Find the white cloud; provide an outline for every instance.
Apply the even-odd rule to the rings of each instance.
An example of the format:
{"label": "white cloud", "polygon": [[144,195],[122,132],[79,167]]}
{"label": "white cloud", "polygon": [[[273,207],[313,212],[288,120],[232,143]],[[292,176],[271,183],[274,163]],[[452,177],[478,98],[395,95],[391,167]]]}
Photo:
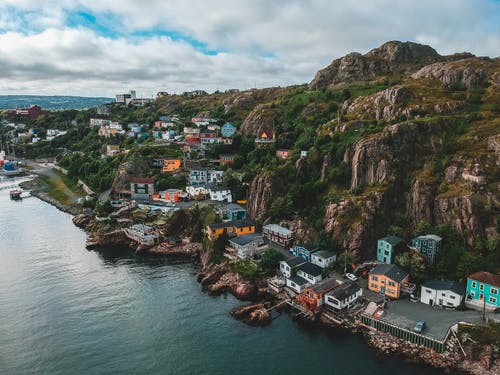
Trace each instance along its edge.
{"label": "white cloud", "polygon": [[[261,86],[284,85],[309,81],[317,70],[335,58],[352,51],[365,52],[388,40],[411,40],[429,44],[444,54],[466,51],[481,55],[496,55],[500,49],[499,25],[494,22],[500,6],[488,0],[397,1],[381,0],[351,2],[327,0],[246,0],[193,0],[187,1],[165,0],[45,0],[4,0],[0,5],[0,30],[11,30],[0,35],[0,63],[7,67],[0,72],[0,93],[25,90],[63,93],[108,94],[135,86],[149,95],[156,90],[212,89],[234,87],[244,88],[253,86],[255,81]],[[66,25],[68,13],[86,11],[99,16],[112,14],[123,22],[115,27],[125,36],[117,39],[101,36],[86,28],[69,29]],[[226,52],[213,56],[205,55],[186,42],[163,37],[126,37],[127,31],[149,31],[155,29],[172,31],[206,44],[208,48]],[[15,16],[29,11],[29,17]]]}

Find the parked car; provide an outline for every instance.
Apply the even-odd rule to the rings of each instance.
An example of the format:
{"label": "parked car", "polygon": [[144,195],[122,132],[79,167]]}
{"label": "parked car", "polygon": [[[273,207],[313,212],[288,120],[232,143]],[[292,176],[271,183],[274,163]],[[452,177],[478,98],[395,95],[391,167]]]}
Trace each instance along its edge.
{"label": "parked car", "polygon": [[414,329],[414,331],[418,333],[422,333],[425,327],[425,322],[423,320],[419,320],[415,326]]}
{"label": "parked car", "polygon": [[410,294],[409,298],[411,302],[419,302],[419,298],[414,294],[412,294],[414,293]]}
{"label": "parked car", "polygon": [[344,276],[348,279],[352,281],[357,281],[358,279],[355,275],[351,273],[348,273]]}

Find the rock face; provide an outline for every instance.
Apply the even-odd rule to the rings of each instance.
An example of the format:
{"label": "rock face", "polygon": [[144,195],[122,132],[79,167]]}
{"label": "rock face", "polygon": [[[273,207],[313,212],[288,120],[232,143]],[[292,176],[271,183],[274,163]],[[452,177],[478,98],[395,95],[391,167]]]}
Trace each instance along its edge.
{"label": "rock face", "polygon": [[270,203],[272,197],[273,191],[273,183],[271,174],[265,172],[256,176],[251,183],[249,189],[249,195],[247,209],[249,216],[255,220],[260,221],[264,221],[266,213]]}
{"label": "rock face", "polygon": [[367,244],[373,244],[377,237],[383,236],[396,210],[403,202],[405,214],[414,228],[422,221],[438,224],[450,223],[467,241],[471,246],[480,239],[497,236],[498,219],[493,213],[500,204],[496,193],[487,189],[488,174],[485,166],[494,164],[497,158],[491,153],[490,159],[457,157],[449,160],[448,165],[442,172],[434,170],[435,155],[439,155],[443,149],[444,137],[455,124],[442,122],[440,123],[403,123],[389,126],[381,132],[361,139],[346,151],[343,161],[351,168],[351,180],[350,189],[355,192],[359,189],[369,190],[360,196],[349,198],[327,205],[325,212],[325,228],[342,247],[362,256],[374,256],[374,249]]}
{"label": "rock face", "polygon": [[384,119],[386,120],[395,119],[402,114],[409,115],[406,105],[409,100],[412,96],[412,93],[410,89],[404,86],[399,85],[387,89],[375,94],[365,97],[357,97],[346,109],[346,113],[358,120],[377,120]]}
{"label": "rock face", "polygon": [[486,70],[489,65],[491,65],[491,61],[477,58],[472,58],[468,59],[449,62],[438,62],[424,67],[410,76],[415,79],[426,78],[434,78],[439,80],[446,86],[450,86],[457,85],[465,87],[468,90],[475,88],[485,81],[486,75]]}
{"label": "rock face", "polygon": [[240,130],[244,135],[251,136],[255,136],[259,131],[264,130],[272,130],[274,126],[274,122],[276,117],[276,112],[274,109],[261,104],[256,106],[248,115],[243,122],[241,126]]}
{"label": "rock face", "polygon": [[428,46],[410,42],[391,41],[386,43],[379,47],[370,51],[364,55],[357,53],[351,53],[341,58],[335,60],[327,67],[319,71],[309,85],[310,89],[320,89],[325,88],[339,84],[372,79],[385,74],[403,69],[415,68],[444,59],[435,50]]}
{"label": "rock face", "polygon": [[231,311],[231,315],[237,319],[243,321],[247,324],[252,325],[261,326],[269,324],[271,321],[271,316],[264,304],[259,303],[257,304],[253,304],[241,307],[235,308]]}
{"label": "rock face", "polygon": [[118,172],[113,182],[112,187],[113,192],[130,191],[130,179],[135,176],[141,176],[142,173],[150,167],[146,161],[136,160],[132,160],[134,161],[127,162],[120,165],[118,169]]}

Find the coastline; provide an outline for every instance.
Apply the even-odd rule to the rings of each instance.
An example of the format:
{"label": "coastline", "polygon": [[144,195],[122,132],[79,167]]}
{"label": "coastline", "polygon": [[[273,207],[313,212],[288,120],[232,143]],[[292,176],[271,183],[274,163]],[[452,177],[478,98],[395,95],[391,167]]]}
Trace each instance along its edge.
{"label": "coastline", "polygon": [[[272,319],[267,309],[284,300],[278,296],[271,296],[265,289],[263,284],[255,283],[242,279],[240,275],[236,274],[225,264],[215,264],[211,262],[210,254],[203,248],[203,244],[196,242],[174,246],[167,246],[163,243],[153,247],[145,249],[136,246],[122,239],[112,239],[96,246],[119,245],[129,246],[137,252],[166,257],[187,259],[200,266],[197,279],[203,290],[212,295],[231,294],[241,301],[250,301],[250,303],[234,309],[231,313],[235,319],[240,320],[249,325],[262,326],[271,323]],[[323,326],[335,329],[347,330],[355,334],[362,334],[366,344],[378,351],[379,355],[393,355],[400,356],[413,363],[428,365],[441,370],[445,373],[455,373],[460,372],[478,375],[484,375],[500,371],[499,363],[493,363],[493,367],[489,371],[482,366],[481,354],[475,354],[476,360],[465,361],[459,350],[457,345],[448,345],[447,350],[441,354],[429,349],[396,338],[388,334],[377,331],[356,322],[346,325],[339,325],[323,317],[313,321],[307,320],[308,324]],[[44,182],[37,179],[19,183],[23,189],[30,190],[32,195],[66,213],[73,215],[73,223],[84,230],[90,236],[89,219],[79,224],[77,219],[83,217],[76,208],[64,205],[47,195],[47,187],[39,185]],[[280,308],[280,312],[287,312],[290,318],[294,318],[290,308],[285,304]],[[470,349],[471,354],[470,358],[475,358]]]}

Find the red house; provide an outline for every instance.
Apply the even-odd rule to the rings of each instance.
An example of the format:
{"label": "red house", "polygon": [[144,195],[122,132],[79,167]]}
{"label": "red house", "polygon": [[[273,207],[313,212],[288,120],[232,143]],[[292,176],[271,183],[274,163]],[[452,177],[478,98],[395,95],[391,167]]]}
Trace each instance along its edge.
{"label": "red house", "polygon": [[16,109],[15,111],[15,115],[27,117],[31,119],[34,119],[44,114],[48,113],[48,111],[42,110],[41,106],[35,105],[33,105],[28,108],[24,108]]}

